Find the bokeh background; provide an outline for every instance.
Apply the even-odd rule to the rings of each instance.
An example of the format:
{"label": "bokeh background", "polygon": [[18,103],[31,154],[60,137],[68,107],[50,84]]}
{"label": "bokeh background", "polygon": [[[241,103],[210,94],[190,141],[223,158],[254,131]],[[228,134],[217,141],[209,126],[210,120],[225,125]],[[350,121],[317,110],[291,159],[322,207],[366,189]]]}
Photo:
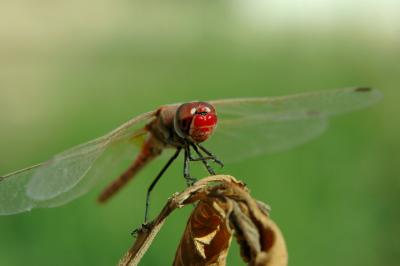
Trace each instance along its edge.
{"label": "bokeh background", "polygon": [[[272,206],[272,216],[286,236],[291,265],[397,265],[400,258],[399,228],[400,176],[399,164],[400,152],[400,96],[400,2],[393,0],[372,1],[253,0],[209,1],[128,1],[86,0],[53,1],[1,0],[0,9],[0,170],[2,174],[45,160],[55,153],[103,134],[136,115],[164,104],[188,100],[281,95],[300,92],[363,85],[379,88],[386,96],[380,103],[368,109],[332,119],[330,127],[324,135],[304,146],[279,154],[264,156],[227,166],[223,171],[244,180],[251,189],[254,196]],[[164,162],[158,161],[149,166],[122,192],[106,206],[98,206],[95,200],[102,183],[86,195],[64,206],[51,209],[37,209],[29,213],[0,217],[0,265],[114,265],[132,242],[129,232],[142,222],[146,188]],[[171,263],[189,212],[190,208],[173,213],[143,260],[141,265],[167,265]],[[153,196],[151,216],[157,213],[169,195],[184,188],[185,184],[181,176],[181,164],[177,162],[160,182]],[[237,246],[234,242],[228,260],[229,265],[242,265]],[[197,169],[196,176],[206,175],[205,171]]]}

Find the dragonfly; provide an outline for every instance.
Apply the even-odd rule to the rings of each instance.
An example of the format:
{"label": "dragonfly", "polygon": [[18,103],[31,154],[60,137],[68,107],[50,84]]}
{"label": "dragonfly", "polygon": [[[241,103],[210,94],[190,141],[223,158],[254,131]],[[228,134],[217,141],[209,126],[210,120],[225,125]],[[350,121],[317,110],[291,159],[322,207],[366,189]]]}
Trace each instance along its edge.
{"label": "dragonfly", "polygon": [[[379,90],[366,87],[350,88],[310,92],[284,96],[214,100],[205,102],[197,101],[165,105],[154,110],[138,115],[104,136],[74,147],[56,155],[47,161],[0,177],[0,215],[9,215],[29,211],[34,208],[59,206],[71,201],[86,193],[96,185],[102,177],[120,161],[128,159],[130,164],[110,185],[105,188],[98,198],[98,202],[106,202],[131,180],[142,169],[166,150],[175,151],[147,189],[145,223],[147,223],[150,193],[172,162],[183,152],[183,175],[188,186],[192,185],[196,180],[190,173],[189,167],[191,162],[200,161],[211,175],[216,174],[212,165],[236,162],[244,159],[289,149],[304,143],[320,135],[327,127],[329,117],[364,108],[378,101],[382,96]],[[205,142],[212,151],[205,147]]]}

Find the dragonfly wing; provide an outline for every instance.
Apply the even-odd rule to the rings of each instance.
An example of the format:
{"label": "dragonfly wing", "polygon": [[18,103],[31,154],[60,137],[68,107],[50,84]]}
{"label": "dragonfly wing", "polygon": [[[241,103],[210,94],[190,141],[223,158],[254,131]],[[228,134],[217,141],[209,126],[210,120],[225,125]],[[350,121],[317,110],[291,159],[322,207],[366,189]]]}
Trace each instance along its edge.
{"label": "dragonfly wing", "polygon": [[56,197],[64,192],[69,190],[78,183],[101,153],[102,153],[107,145],[101,146],[101,142],[97,143],[89,143],[82,147],[78,147],[72,150],[70,157],[67,152],[63,153],[44,163],[3,177],[0,183],[0,214],[5,215],[26,211],[38,206],[39,203]]}
{"label": "dragonfly wing", "polygon": [[134,118],[110,133],[100,138],[78,146],[68,150],[55,156],[50,160],[41,164],[34,166],[0,177],[0,215],[12,214],[29,210],[35,207],[50,207],[63,204],[87,192],[100,178],[106,174],[116,161],[122,157],[131,156],[133,161],[135,153],[138,151],[138,146],[147,133],[143,129],[144,123],[154,116],[154,112],[149,112]]}
{"label": "dragonfly wing", "polygon": [[247,122],[248,121],[239,121],[227,123],[221,123],[218,127],[214,135],[207,141],[207,145],[213,153],[214,153],[225,163],[230,163],[264,154],[268,154],[285,150],[305,143],[321,134],[327,128],[327,119],[320,117],[315,118],[287,121],[263,121],[263,120]]}
{"label": "dragonfly wing", "polygon": [[320,135],[327,126],[327,121],[330,116],[360,109],[374,103],[380,99],[381,95],[379,91],[367,88],[349,88],[343,89],[299,94],[281,97],[274,97],[239,99],[211,101],[217,111],[219,119],[218,126],[214,134],[206,144],[224,161],[231,162],[240,160],[258,155],[271,153],[289,149],[306,142]]}
{"label": "dragonfly wing", "polygon": [[[71,189],[67,189],[63,192],[54,197],[52,197],[48,200],[40,201],[39,207],[55,207],[66,203],[86,193],[104,177],[116,177],[126,169],[136,157],[140,149],[141,145],[144,141],[147,135],[147,131],[139,131],[129,138],[124,138],[110,144],[106,147],[89,168],[81,179],[72,186]],[[96,156],[95,152],[92,156]]]}

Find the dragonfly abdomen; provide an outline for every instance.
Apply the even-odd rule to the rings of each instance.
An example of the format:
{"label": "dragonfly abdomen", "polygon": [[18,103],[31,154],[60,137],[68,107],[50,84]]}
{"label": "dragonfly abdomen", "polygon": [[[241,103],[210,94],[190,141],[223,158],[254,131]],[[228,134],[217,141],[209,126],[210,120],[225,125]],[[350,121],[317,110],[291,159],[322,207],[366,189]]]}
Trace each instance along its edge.
{"label": "dragonfly abdomen", "polygon": [[103,203],[107,201],[132,179],[133,179],[138,172],[151,161],[155,158],[160,155],[162,151],[162,147],[160,147],[160,143],[153,136],[149,136],[148,140],[143,144],[141,151],[128,169],[124,172],[114,181],[110,185],[105,188],[98,198],[99,203]]}

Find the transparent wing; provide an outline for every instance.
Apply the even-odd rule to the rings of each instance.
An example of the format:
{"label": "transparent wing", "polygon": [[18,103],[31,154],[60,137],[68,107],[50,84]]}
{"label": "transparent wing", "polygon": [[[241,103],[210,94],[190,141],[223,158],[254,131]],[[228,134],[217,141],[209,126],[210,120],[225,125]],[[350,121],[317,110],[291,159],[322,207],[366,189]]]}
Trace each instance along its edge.
{"label": "transparent wing", "polygon": [[51,207],[63,204],[84,194],[102,177],[113,169],[113,165],[125,159],[133,160],[140,144],[144,140],[146,133],[143,129],[145,123],[150,119],[154,117],[154,112],[149,112],[136,117],[121,126],[115,130],[104,136],[61,153],[55,156],[49,161],[0,177],[0,215],[4,215],[13,214],[26,211],[36,207]]}
{"label": "transparent wing", "polygon": [[271,153],[289,149],[306,142],[320,135],[327,126],[327,117],[355,110],[371,105],[380,99],[382,95],[379,91],[367,88],[348,88],[344,89],[307,93],[278,97],[218,100],[209,102],[215,106],[219,119],[217,128],[213,136],[207,141],[206,146],[225,162],[233,162],[258,155]]}

